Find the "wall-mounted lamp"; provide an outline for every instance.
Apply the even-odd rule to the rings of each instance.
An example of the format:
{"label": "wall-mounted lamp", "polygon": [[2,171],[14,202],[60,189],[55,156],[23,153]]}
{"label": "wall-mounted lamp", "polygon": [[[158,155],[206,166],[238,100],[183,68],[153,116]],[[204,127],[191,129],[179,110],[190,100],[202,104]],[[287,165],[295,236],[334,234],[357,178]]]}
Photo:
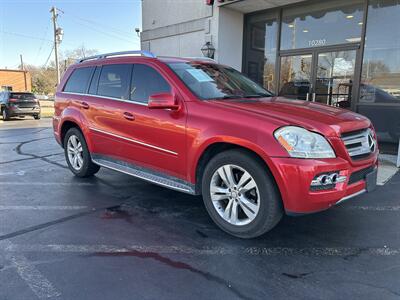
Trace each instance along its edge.
{"label": "wall-mounted lamp", "polygon": [[206,43],[201,49],[203,56],[206,57],[213,59],[214,58],[215,50],[215,49],[211,42],[206,42]]}

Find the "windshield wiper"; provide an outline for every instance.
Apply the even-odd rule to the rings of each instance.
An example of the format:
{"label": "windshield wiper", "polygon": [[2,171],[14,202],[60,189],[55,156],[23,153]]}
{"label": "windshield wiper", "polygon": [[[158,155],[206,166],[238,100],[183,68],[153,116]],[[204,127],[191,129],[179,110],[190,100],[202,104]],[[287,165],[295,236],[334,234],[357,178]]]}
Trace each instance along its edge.
{"label": "windshield wiper", "polygon": [[242,96],[236,95],[223,95],[225,96],[215,98],[213,98],[217,100],[222,99],[235,99],[242,98]]}
{"label": "windshield wiper", "polygon": [[244,95],[243,98],[256,98],[271,97],[271,95],[270,94],[262,93],[258,93],[256,94]]}

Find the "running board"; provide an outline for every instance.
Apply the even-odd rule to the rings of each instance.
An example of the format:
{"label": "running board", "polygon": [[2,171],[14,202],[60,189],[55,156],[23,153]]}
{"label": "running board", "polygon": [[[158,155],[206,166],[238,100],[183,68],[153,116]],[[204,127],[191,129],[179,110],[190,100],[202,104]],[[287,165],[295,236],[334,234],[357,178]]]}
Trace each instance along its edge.
{"label": "running board", "polygon": [[195,189],[195,185],[175,177],[164,174],[128,163],[123,161],[113,159],[105,156],[92,154],[92,161],[96,164],[103,167],[124,173],[147,181],[158,185],[182,192],[194,195],[196,194]]}

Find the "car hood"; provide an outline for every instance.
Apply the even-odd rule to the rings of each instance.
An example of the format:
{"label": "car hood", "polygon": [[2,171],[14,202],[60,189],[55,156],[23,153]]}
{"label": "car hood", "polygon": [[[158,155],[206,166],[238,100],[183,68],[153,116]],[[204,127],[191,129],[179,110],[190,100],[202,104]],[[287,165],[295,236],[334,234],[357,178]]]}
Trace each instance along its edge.
{"label": "car hood", "polygon": [[232,109],[237,109],[247,113],[254,114],[265,117],[264,119],[273,121],[281,126],[289,125],[300,126],[313,131],[319,132],[327,136],[336,137],[340,137],[341,133],[353,131],[369,127],[371,124],[368,118],[351,111],[322,104],[313,102],[289,99],[281,97],[274,97],[270,98],[250,99],[228,99],[211,101],[217,105]]}

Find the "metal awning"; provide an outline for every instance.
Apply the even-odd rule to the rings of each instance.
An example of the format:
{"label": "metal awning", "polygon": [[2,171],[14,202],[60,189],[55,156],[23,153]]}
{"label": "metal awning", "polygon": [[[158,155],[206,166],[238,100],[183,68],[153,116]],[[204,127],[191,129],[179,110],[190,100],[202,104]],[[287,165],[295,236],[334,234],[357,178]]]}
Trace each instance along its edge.
{"label": "metal awning", "polygon": [[231,1],[227,0],[224,2],[219,4],[219,6],[224,7],[229,7],[230,9],[244,13],[249,13],[279,7],[287,5],[301,2],[305,2],[307,0],[237,0]]}

